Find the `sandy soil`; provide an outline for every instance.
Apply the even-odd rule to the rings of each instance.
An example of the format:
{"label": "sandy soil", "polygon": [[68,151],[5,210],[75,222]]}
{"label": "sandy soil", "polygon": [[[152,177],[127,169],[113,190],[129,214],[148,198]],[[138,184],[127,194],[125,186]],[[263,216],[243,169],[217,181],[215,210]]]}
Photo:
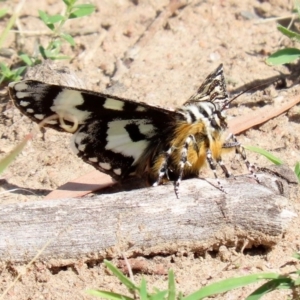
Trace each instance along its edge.
{"label": "sandy soil", "polygon": [[[97,11],[92,16],[67,23],[65,29],[73,35],[77,44],[74,50],[65,45],[62,50],[73,58],[71,62],[63,61],[61,65],[69,65],[79,72],[88,88],[136,100],[168,107],[177,107],[190,96],[205,77],[221,63],[223,63],[229,91],[234,92],[244,85],[259,79],[270,79],[280,74],[287,75],[287,89],[278,90],[271,86],[264,91],[245,94],[238,98],[228,112],[229,118],[245,115],[266,105],[273,106],[299,94],[298,79],[299,65],[271,67],[264,63],[268,55],[283,46],[293,46],[289,40],[283,38],[276,28],[275,20],[266,22],[266,18],[289,16],[292,8],[292,1],[281,0],[259,1],[252,0],[208,1],[141,1],[120,0],[116,1],[95,1]],[[149,267],[147,272],[137,272],[135,277],[137,283],[144,275],[151,287],[166,288],[166,273],[169,267],[175,271],[178,289],[187,294],[202,286],[220,279],[263,271],[284,273],[299,269],[300,265],[290,255],[300,249],[299,217],[295,219],[280,242],[272,249],[255,248],[239,253],[234,249],[220,249],[218,253],[208,251],[204,258],[191,253],[179,253],[175,255],[145,258]],[[0,192],[18,188],[18,191],[1,194],[0,205],[41,199],[48,193],[62,184],[90,171],[92,167],[84,163],[70,151],[68,134],[47,130],[44,139],[36,137],[4,174],[0,182]],[[125,289],[105,269],[102,263],[91,265],[82,260],[75,265],[52,269],[46,262],[36,263],[11,289],[5,299],[93,299],[84,292],[87,288],[99,288],[121,292]],[[300,115],[298,106],[260,126],[248,130],[238,138],[243,144],[261,147],[280,157],[292,169],[300,158]],[[38,19],[38,9],[45,10],[49,13],[60,13],[63,7],[62,1],[51,0],[43,1],[31,0],[22,10],[17,24],[21,34],[10,33],[5,45],[12,55],[8,58],[1,57],[1,61],[11,65],[16,59],[16,52],[22,50],[33,54],[36,39],[47,42],[47,29]],[[36,125],[13,108],[3,85],[0,97],[0,157],[6,154]],[[25,266],[0,264],[0,292],[4,291]],[[244,299],[255,287],[251,286],[215,297],[219,299]],[[287,299],[292,296],[289,291],[279,291],[265,297],[265,299]],[[264,158],[249,152],[249,159],[261,167],[269,164]],[[289,200],[297,213],[300,209],[299,192]],[[7,1],[2,4],[13,11],[19,1]],[[1,19],[0,32],[5,26],[7,19]],[[225,260],[222,251],[227,252]]]}

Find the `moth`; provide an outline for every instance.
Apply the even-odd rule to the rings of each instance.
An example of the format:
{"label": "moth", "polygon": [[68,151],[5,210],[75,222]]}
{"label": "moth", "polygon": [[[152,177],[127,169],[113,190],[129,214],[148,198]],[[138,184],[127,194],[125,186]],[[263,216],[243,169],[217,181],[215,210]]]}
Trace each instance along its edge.
{"label": "moth", "polygon": [[[180,107],[175,110],[171,110],[102,93],[62,86],[49,84],[34,80],[26,80],[9,84],[9,93],[16,107],[25,115],[36,122],[60,131],[66,131],[72,133],[72,147],[77,155],[100,171],[109,175],[118,181],[134,176],[144,177],[150,185],[156,186],[167,181],[173,181],[177,198],[181,180],[198,176],[201,168],[207,163],[217,180],[216,166],[220,165],[226,177],[231,177],[230,173],[222,161],[222,152],[226,149],[234,149],[243,159],[250,172],[255,175],[252,165],[248,162],[244,149],[233,134],[224,139],[224,131],[228,128],[225,112],[230,102],[226,88],[222,64],[209,75],[195,93]],[[218,181],[219,188],[224,191],[220,182]]]}

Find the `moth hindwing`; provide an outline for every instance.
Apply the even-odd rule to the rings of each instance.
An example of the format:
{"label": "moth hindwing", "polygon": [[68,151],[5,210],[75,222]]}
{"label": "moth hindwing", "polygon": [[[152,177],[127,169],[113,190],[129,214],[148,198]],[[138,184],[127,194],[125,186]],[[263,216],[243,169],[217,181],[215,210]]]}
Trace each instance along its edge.
{"label": "moth hindwing", "polygon": [[9,84],[10,95],[19,110],[34,121],[57,130],[73,132],[72,147],[77,155],[100,171],[110,175],[118,181],[133,175],[145,176],[151,185],[157,185],[169,180],[174,181],[175,191],[177,195],[181,179],[198,176],[199,171],[207,161],[216,176],[216,164],[220,165],[226,176],[231,176],[222,161],[221,154],[223,148],[234,148],[245,157],[243,150],[233,136],[225,141],[223,137],[223,131],[227,128],[227,124],[224,109],[229,101],[224,78],[222,64],[215,71],[210,74],[192,97],[179,108],[174,111],[105,94],[63,86],[49,84],[33,80],[27,80]]}

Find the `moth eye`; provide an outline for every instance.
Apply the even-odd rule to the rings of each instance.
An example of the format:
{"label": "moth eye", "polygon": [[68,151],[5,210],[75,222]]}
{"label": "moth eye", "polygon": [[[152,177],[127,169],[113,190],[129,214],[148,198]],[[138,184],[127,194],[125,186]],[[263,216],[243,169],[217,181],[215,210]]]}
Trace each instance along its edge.
{"label": "moth eye", "polygon": [[210,122],[211,126],[215,128],[218,126],[219,126],[214,118],[212,118]]}

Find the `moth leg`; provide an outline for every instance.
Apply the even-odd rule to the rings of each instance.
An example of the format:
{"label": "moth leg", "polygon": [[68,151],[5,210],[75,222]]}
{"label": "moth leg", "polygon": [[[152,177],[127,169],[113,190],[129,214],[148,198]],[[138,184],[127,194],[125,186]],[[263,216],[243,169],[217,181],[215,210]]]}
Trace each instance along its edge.
{"label": "moth leg", "polygon": [[164,160],[159,170],[159,174],[157,180],[151,185],[154,186],[158,186],[160,183],[162,179],[165,175],[168,177],[168,161],[170,156],[174,149],[174,147],[170,147],[165,153],[164,151]]}
{"label": "moth leg", "polygon": [[188,150],[190,143],[193,143],[194,148],[196,151],[199,150],[194,136],[193,135],[189,135],[185,141],[181,150],[181,155],[179,165],[179,175],[176,181],[174,181],[174,190],[177,198],[179,198],[179,188],[183,175],[184,168],[186,164],[190,166],[191,166],[190,162],[187,161]]}
{"label": "moth leg", "polygon": [[[226,139],[224,144],[223,144],[222,148],[226,149],[235,148],[235,149],[240,146],[240,143],[236,141],[229,141],[232,140],[232,135],[234,134],[230,134]],[[232,175],[235,179],[235,177],[227,168],[224,164],[221,158],[216,160],[218,161],[217,162],[222,169],[224,173],[226,178],[232,177]]]}
{"label": "moth leg", "polygon": [[220,166],[224,173],[226,178],[233,177],[235,176],[233,175],[232,174],[227,168],[221,158],[220,158],[216,160],[218,161],[217,162],[219,166]]}
{"label": "moth leg", "polygon": [[239,155],[243,160],[247,168],[251,174],[258,183],[260,183],[260,181],[258,178],[256,173],[255,172],[255,168],[254,164],[250,163],[247,158],[246,154],[245,149],[238,141],[235,135],[234,134],[230,134],[227,138],[224,144],[223,143],[223,148],[235,148],[235,153]]}
{"label": "moth leg", "polygon": [[[213,172],[216,180],[217,180],[218,186],[221,191],[225,193],[225,191],[217,175],[216,170],[216,165],[212,156],[211,151],[210,149],[207,149],[206,154],[206,158],[210,168]],[[223,163],[221,164],[220,165],[221,160],[217,163],[222,167],[222,165],[223,164],[224,170],[223,168],[222,168],[223,170],[225,173],[224,168],[227,171],[227,174],[230,174],[227,169],[224,165]],[[226,176],[227,178],[227,175]]]}

